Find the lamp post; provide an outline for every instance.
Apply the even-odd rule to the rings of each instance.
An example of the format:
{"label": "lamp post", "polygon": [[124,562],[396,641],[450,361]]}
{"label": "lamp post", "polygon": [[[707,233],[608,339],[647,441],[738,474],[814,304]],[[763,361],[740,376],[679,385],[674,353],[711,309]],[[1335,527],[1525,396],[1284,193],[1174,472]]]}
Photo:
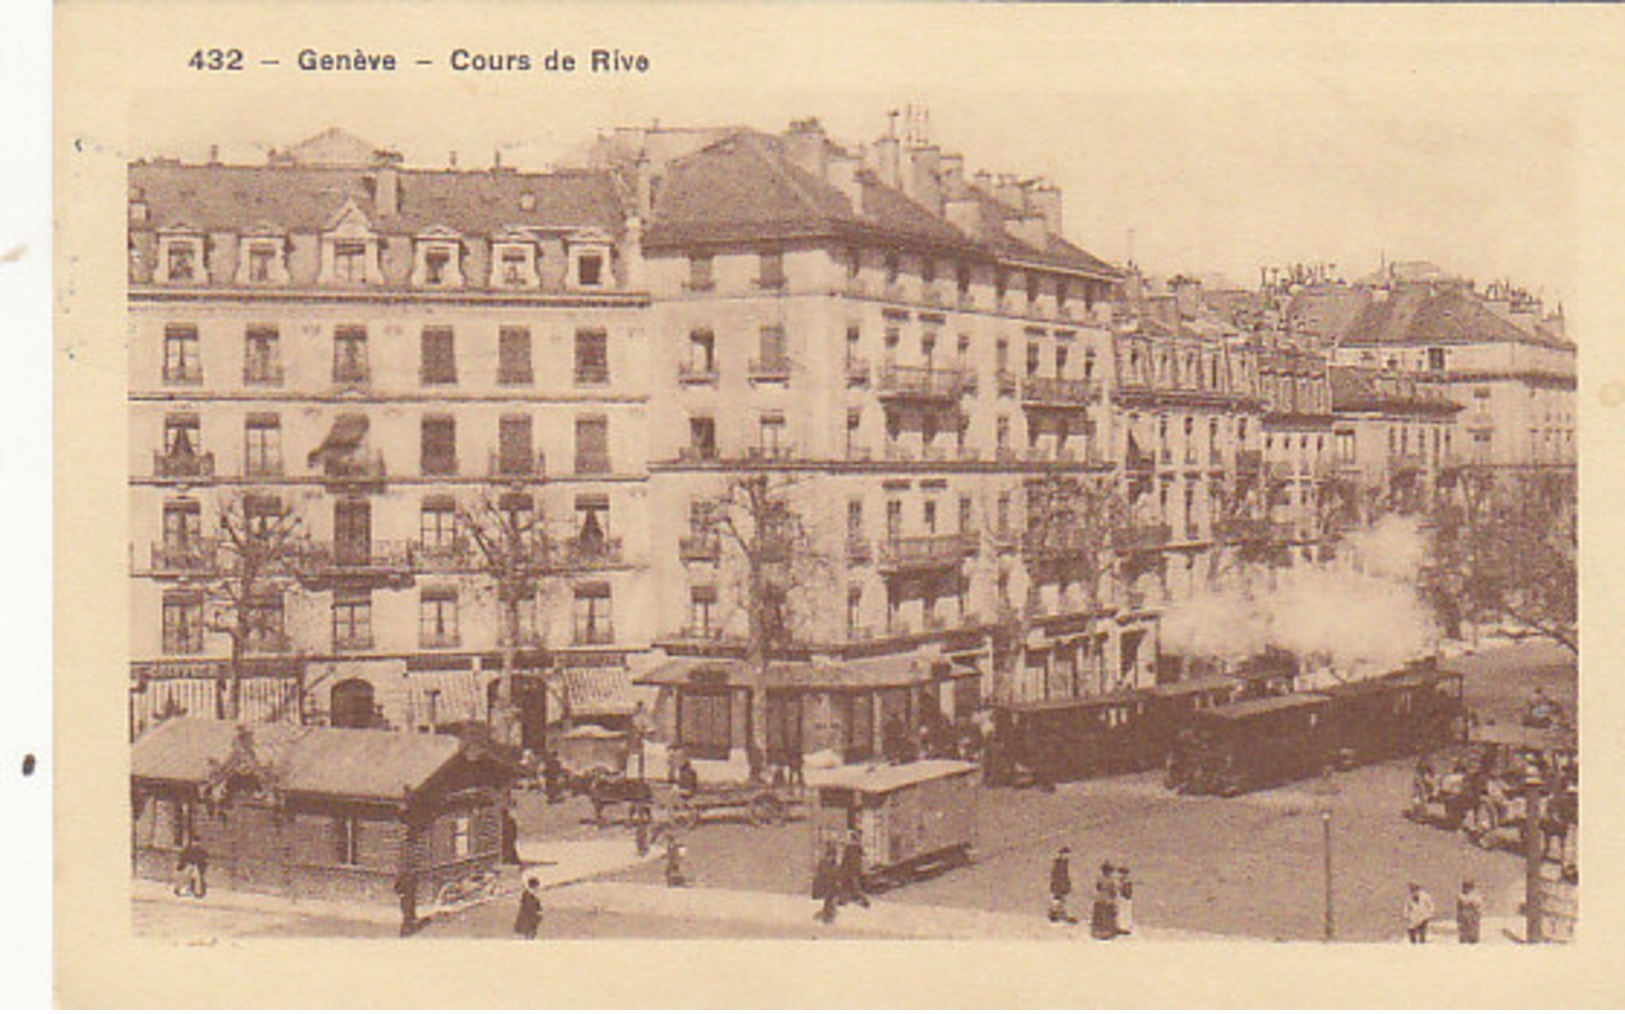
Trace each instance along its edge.
{"label": "lamp post", "polygon": [[1321,812],[1323,832],[1324,914],[1323,934],[1325,942],[1331,942],[1335,936],[1335,917],[1331,810],[1329,804]]}

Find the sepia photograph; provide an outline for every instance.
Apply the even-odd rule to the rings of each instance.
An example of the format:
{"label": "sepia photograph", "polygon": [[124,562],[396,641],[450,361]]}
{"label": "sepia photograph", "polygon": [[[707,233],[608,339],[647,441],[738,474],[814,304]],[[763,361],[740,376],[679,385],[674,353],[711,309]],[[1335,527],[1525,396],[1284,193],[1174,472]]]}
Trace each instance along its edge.
{"label": "sepia photograph", "polygon": [[[1056,76],[985,89],[959,74],[857,81],[804,64],[757,90],[732,69],[690,84],[677,71],[704,54],[624,27],[613,32],[434,35],[296,32],[166,42],[163,73],[124,92],[119,136],[97,148],[96,257],[124,268],[108,291],[106,476],[99,511],[122,526],[124,558],[95,579],[122,589],[94,622],[125,631],[89,690],[124,719],[115,759],[125,809],[94,818],[129,854],[108,877],[141,947],[369,940],[390,947],[684,941],[1060,943],[1092,955],[1178,945],[1332,944],[1576,950],[1580,945],[1580,349],[1598,337],[1581,327],[1581,104],[1547,85],[1475,91],[1443,77],[1362,91],[1287,67],[1217,84]],[[1094,15],[1079,8],[1045,17],[1081,29]]]}

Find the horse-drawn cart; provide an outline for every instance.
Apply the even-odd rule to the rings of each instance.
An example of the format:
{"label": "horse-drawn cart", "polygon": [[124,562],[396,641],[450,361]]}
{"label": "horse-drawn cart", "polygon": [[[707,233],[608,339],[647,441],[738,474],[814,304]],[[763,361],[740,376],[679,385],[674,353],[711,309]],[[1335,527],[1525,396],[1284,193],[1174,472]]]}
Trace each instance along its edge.
{"label": "horse-drawn cart", "polygon": [[670,804],[672,824],[681,829],[693,828],[709,815],[730,812],[742,816],[753,826],[766,826],[782,824],[790,818],[795,800],[781,790],[768,786],[750,783],[702,784],[689,794],[678,793]]}

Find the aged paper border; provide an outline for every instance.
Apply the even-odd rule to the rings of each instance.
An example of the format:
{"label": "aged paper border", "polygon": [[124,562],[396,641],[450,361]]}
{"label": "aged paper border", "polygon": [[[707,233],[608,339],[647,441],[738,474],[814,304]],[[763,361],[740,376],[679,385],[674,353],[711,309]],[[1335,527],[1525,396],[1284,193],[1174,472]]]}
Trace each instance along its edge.
{"label": "aged paper border", "polygon": [[[1619,295],[1622,127],[1625,12],[1605,7],[1050,7],[779,5],[573,7],[517,3],[153,4],[66,0],[56,9],[56,294],[56,963],[58,1003],[74,1006],[954,1006],[1557,1006],[1618,1004],[1623,824],[1611,810],[1625,765],[1611,755],[1624,694],[1611,670],[1624,655],[1614,582],[1625,548],[1613,508],[1625,485],[1618,458],[1625,372],[1614,359],[1625,313]],[[184,68],[185,50],[213,45],[444,48],[450,33],[481,47],[617,44],[658,54],[659,76],[615,86],[635,112],[639,89],[780,90],[812,107],[819,91],[860,89],[901,101],[938,90],[1037,93],[1097,89],[1113,61],[1131,60],[1172,89],[1279,87],[1294,76],[1343,88],[1514,89],[1573,102],[1578,126],[1577,243],[1581,290],[1566,302],[1580,346],[1585,656],[1582,671],[1586,813],[1581,846],[1588,860],[1579,943],[1567,948],[1464,950],[1236,943],[1091,949],[1059,944],[560,942],[542,947],[501,942],[234,941],[192,948],[130,936],[125,714],[127,583],[123,220],[126,111],[135,93],[224,87]],[[442,75],[398,75],[386,83],[407,103],[414,89],[489,89],[507,85]]]}

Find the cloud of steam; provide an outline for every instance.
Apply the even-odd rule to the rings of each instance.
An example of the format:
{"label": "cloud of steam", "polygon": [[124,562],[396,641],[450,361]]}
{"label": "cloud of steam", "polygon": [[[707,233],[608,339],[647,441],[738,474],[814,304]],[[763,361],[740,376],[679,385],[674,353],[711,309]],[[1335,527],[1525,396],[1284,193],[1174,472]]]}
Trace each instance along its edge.
{"label": "cloud of steam", "polygon": [[1439,632],[1415,588],[1426,545],[1415,523],[1393,517],[1345,541],[1338,561],[1330,565],[1300,565],[1279,572],[1273,587],[1229,586],[1204,591],[1170,604],[1163,614],[1161,636],[1164,652],[1239,661],[1270,647],[1292,652],[1311,664],[1328,664],[1341,677],[1372,675],[1433,651]]}

